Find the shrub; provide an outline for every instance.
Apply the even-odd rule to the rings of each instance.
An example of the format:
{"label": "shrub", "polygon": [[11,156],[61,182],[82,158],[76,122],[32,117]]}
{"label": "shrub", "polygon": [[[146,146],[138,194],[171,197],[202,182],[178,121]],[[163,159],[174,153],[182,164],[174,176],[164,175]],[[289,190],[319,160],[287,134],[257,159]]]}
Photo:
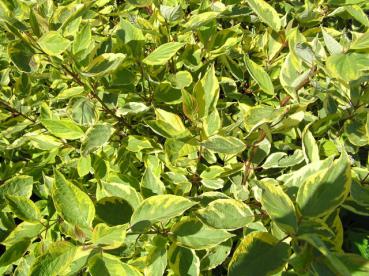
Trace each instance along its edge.
{"label": "shrub", "polygon": [[29,275],[275,275],[369,275],[367,230],[360,220],[369,214],[368,164],[369,122],[368,118],[369,18],[369,4],[364,0],[295,1],[233,0],[214,1],[156,0],[41,1],[3,0],[0,4],[0,132],[0,242],[5,247],[0,259],[0,274]]}

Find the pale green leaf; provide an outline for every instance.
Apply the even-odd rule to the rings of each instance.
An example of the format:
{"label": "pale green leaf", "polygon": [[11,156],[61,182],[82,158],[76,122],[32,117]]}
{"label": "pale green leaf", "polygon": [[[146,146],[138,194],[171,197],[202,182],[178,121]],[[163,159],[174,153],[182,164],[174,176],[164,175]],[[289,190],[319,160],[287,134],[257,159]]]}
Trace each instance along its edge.
{"label": "pale green leaf", "polygon": [[219,229],[225,229],[232,230],[243,227],[250,223],[254,220],[254,215],[250,208],[245,204],[239,201],[232,199],[218,199],[213,201],[204,208],[197,211],[197,216],[206,224],[212,227]]}
{"label": "pale green leaf", "polygon": [[346,82],[356,80],[362,76],[364,70],[367,70],[369,63],[369,58],[367,54],[361,53],[346,53],[344,54],[339,54],[333,55],[328,58],[326,62],[326,66],[332,77],[337,78]]}
{"label": "pale green leaf", "polygon": [[82,156],[78,159],[77,164],[77,171],[79,176],[82,177],[90,173],[91,167],[91,159],[90,155],[86,155],[88,156]]}
{"label": "pale green leaf", "polygon": [[247,0],[246,2],[261,19],[264,22],[269,26],[275,31],[277,32],[280,30],[281,26],[281,20],[278,14],[274,8],[269,4],[263,0]]}
{"label": "pale green leaf", "polygon": [[64,38],[59,32],[55,31],[50,31],[46,33],[40,38],[39,38],[37,42],[44,52],[45,52],[49,55],[53,56],[58,55],[62,53],[68,48],[71,43],[68,39]]}
{"label": "pale green leaf", "polygon": [[170,247],[168,251],[168,262],[169,266],[177,276],[178,275],[195,276],[199,275],[200,271],[200,261],[198,257],[195,252],[195,250],[178,246],[173,243]]}
{"label": "pale green leaf", "polygon": [[193,218],[185,217],[180,221],[172,226],[171,232],[173,232],[175,241],[176,241],[177,245],[197,250],[208,249],[214,247],[219,244],[229,239],[234,236],[234,235],[222,229],[216,229],[203,224],[200,220]]}
{"label": "pale green leaf", "polygon": [[146,57],[143,61],[145,64],[152,65],[162,65],[168,62],[168,60],[172,58],[177,52],[180,49],[184,46],[184,43],[176,42],[167,42],[169,43],[162,44]]}
{"label": "pale green leaf", "polygon": [[337,160],[327,168],[312,175],[305,180],[299,189],[297,195],[297,203],[303,216],[311,217],[321,217],[337,208],[346,198],[351,186],[351,173],[349,160],[346,153],[342,153],[339,159]]}
{"label": "pale green leaf", "polygon": [[31,240],[27,239],[23,239],[8,247],[5,252],[3,252],[0,258],[0,267],[4,267],[9,265],[13,263],[19,259],[25,254],[31,243]]}
{"label": "pale green leaf", "polygon": [[65,179],[65,178],[59,171],[55,170],[54,177],[55,179],[53,184],[51,193],[52,197],[56,210],[61,217],[68,222],[74,225],[85,227],[90,227],[94,218],[95,214],[95,208],[93,203],[89,196],[79,188]]}
{"label": "pale green leaf", "polygon": [[214,135],[209,138],[202,143],[202,145],[206,148],[215,152],[227,154],[237,154],[243,151],[246,147],[244,143],[240,140],[238,138],[232,137],[226,137],[218,135]]}
{"label": "pale green leaf", "polygon": [[160,221],[165,221],[180,215],[184,213],[188,209],[197,204],[184,197],[173,195],[155,195],[157,196],[152,196],[144,200],[140,205],[134,212],[131,219],[131,225],[140,225],[138,224],[146,225],[150,225]]}
{"label": "pale green leaf", "polygon": [[32,265],[31,269],[30,276],[42,276],[59,275],[69,266],[73,259],[76,252],[76,247],[72,244],[68,242],[64,241],[60,241],[51,244],[44,254],[38,257]]}
{"label": "pale green leaf", "polygon": [[216,19],[219,14],[218,12],[212,11],[207,11],[209,12],[205,12],[191,16],[189,20],[184,24],[184,27],[187,29],[195,29],[200,27],[206,24],[215,19]]}
{"label": "pale green leaf", "polygon": [[311,162],[315,162],[320,160],[319,153],[319,149],[315,139],[308,127],[306,127],[303,132],[302,135],[302,149],[304,154],[305,160],[307,163]]}
{"label": "pale green leaf", "polygon": [[270,77],[261,66],[257,64],[247,57],[245,57],[246,67],[248,71],[251,76],[258,84],[262,90],[266,93],[270,95],[274,95],[274,87]]}
{"label": "pale green leaf", "polygon": [[161,276],[165,273],[167,265],[167,258],[168,260],[167,252],[167,248],[166,250],[168,240],[164,237],[158,235],[153,238],[153,239],[150,245],[151,245],[148,251],[148,254],[146,258],[145,267],[145,275],[160,276]]}
{"label": "pale green leaf", "polygon": [[9,57],[16,67],[21,71],[29,73],[34,71],[36,70],[38,66],[34,58],[34,51],[23,42],[21,41],[12,41],[8,46],[8,53]]}
{"label": "pale green leaf", "polygon": [[354,40],[350,46],[350,49],[357,50],[362,50],[369,49],[369,31],[361,35],[355,40]]}
{"label": "pale green leaf", "polygon": [[40,233],[44,227],[41,223],[35,223],[23,222],[19,224],[18,224],[5,239],[1,243],[6,246],[11,246],[25,239],[33,239],[37,237]]}
{"label": "pale green leaf", "polygon": [[125,240],[127,226],[123,225],[113,226],[111,227],[103,223],[100,223],[95,226],[93,231],[92,234],[92,241],[94,244],[104,248],[105,250],[117,248],[121,246],[124,242],[124,238]]}
{"label": "pale green leaf", "polygon": [[127,55],[125,55],[121,53],[105,53],[95,58],[87,67],[82,74],[83,76],[90,77],[100,77],[108,74],[117,69],[120,64],[122,63],[126,56]]}
{"label": "pale green leaf", "polygon": [[83,142],[82,147],[83,151],[83,155],[86,155],[91,152],[104,145],[108,142],[110,138],[113,133],[114,129],[111,125],[107,124],[97,124],[89,129],[86,134],[86,136]]}
{"label": "pale green leaf", "polygon": [[0,199],[4,201],[5,199],[4,197],[7,195],[23,196],[27,198],[30,198],[32,194],[33,184],[33,178],[32,176],[24,175],[19,175],[11,178],[4,182],[0,187]]}
{"label": "pale green leaf", "polygon": [[82,129],[76,124],[72,121],[67,119],[56,120],[52,119],[43,119],[41,122],[46,128],[50,133],[60,138],[71,140],[79,139],[80,138],[84,136],[84,133]]}
{"label": "pale green leaf", "polygon": [[288,234],[297,232],[297,217],[295,207],[292,201],[284,191],[277,181],[270,179],[262,179],[258,184],[262,190],[261,202],[268,214],[275,223],[283,230]]}
{"label": "pale green leaf", "polygon": [[6,195],[7,202],[11,210],[19,219],[30,222],[36,222],[40,221],[41,217],[41,214],[39,209],[34,202],[27,198],[23,196]]}

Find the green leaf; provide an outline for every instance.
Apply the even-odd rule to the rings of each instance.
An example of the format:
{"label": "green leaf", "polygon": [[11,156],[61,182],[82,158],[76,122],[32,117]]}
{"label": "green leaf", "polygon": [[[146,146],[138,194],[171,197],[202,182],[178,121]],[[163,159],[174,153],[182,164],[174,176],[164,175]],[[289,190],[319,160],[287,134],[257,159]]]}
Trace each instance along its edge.
{"label": "green leaf", "polygon": [[215,152],[227,154],[237,154],[243,151],[246,147],[244,143],[240,140],[238,138],[232,137],[226,137],[218,135],[214,135],[209,138],[202,143],[202,145],[206,148]]}
{"label": "green leaf", "polygon": [[133,24],[129,21],[122,18],[116,32],[118,39],[122,42],[123,46],[127,51],[128,54],[133,57],[137,60],[142,59],[142,55],[144,51],[145,37],[139,25],[140,24]]}
{"label": "green leaf", "polygon": [[191,74],[187,71],[180,71],[176,73],[175,78],[175,84],[178,89],[181,89],[186,87],[190,85],[191,85],[193,79]]}
{"label": "green leaf", "polygon": [[191,16],[189,20],[184,24],[184,28],[194,30],[192,29],[196,29],[206,24],[215,19],[216,19],[219,14],[219,12],[213,11],[207,11],[209,12],[205,12]]}
{"label": "green leaf", "polygon": [[79,139],[80,138],[84,136],[84,133],[82,129],[72,121],[67,119],[56,120],[52,119],[43,119],[41,122],[46,128],[50,133],[60,138],[71,140]]}
{"label": "green leaf", "polygon": [[23,42],[21,41],[14,41],[8,45],[8,53],[9,57],[14,64],[20,71],[30,73],[36,71],[38,66],[34,58],[34,51]]}
{"label": "green leaf", "polygon": [[89,258],[88,264],[88,268],[89,272],[92,276],[111,275],[121,275],[138,276],[143,275],[131,266],[123,263],[118,257],[105,253],[98,253]]}
{"label": "green leaf", "polygon": [[91,152],[104,145],[108,142],[110,138],[113,133],[114,129],[111,125],[107,124],[97,124],[89,129],[86,134],[86,136],[82,144],[83,154],[85,156]]}
{"label": "green leaf", "polygon": [[81,95],[85,91],[84,87],[80,86],[76,86],[74,87],[68,88],[62,91],[58,94],[56,98],[61,100],[64,99],[68,99],[77,96]]}
{"label": "green leaf", "polygon": [[303,132],[302,135],[302,149],[304,153],[305,160],[307,163],[311,162],[315,162],[320,160],[319,153],[319,149],[315,139],[313,135],[310,130],[306,127]]}
{"label": "green leaf", "polygon": [[1,243],[6,246],[12,246],[21,241],[25,239],[33,239],[37,237],[44,227],[41,223],[37,223],[21,222],[21,223],[17,225],[15,229],[13,229],[7,237]]}
{"label": "green leaf", "polygon": [[362,179],[360,180],[355,177],[353,177],[352,183],[351,185],[350,194],[353,200],[359,204],[363,206],[369,206],[369,187],[365,185],[361,184]]}
{"label": "green leaf", "polygon": [[180,117],[177,115],[173,113],[160,109],[155,109],[156,119],[157,120],[148,121],[147,123],[152,130],[158,134],[167,138],[177,137],[181,136],[183,137],[188,135],[189,133],[187,129],[185,127]]}
{"label": "green leaf", "polygon": [[292,234],[297,232],[297,217],[295,208],[292,201],[284,191],[277,181],[270,179],[262,179],[258,184],[262,190],[261,202],[268,214],[275,223],[283,230],[287,233]]}
{"label": "green leaf", "polygon": [[23,196],[27,198],[30,198],[32,194],[33,184],[33,178],[32,176],[24,175],[19,175],[11,178],[5,182],[0,186],[0,199],[5,200],[5,195]]}
{"label": "green leaf", "polygon": [[168,251],[168,262],[169,266],[173,271],[177,275],[198,276],[200,272],[200,261],[194,250],[178,246],[172,244]]}
{"label": "green leaf", "polygon": [[121,53],[104,53],[93,60],[81,74],[86,77],[101,77],[110,73],[118,68],[118,66],[122,63],[126,56],[127,55],[125,55]]}
{"label": "green leaf", "polygon": [[303,234],[305,235],[300,235],[298,238],[307,242],[316,248],[322,255],[326,257],[335,271],[335,273],[346,276],[350,276],[351,274],[344,264],[332,253],[330,251],[324,243],[319,237],[317,234]]}
{"label": "green leaf", "polygon": [[78,55],[83,57],[87,55],[90,51],[89,52],[91,46],[90,46],[92,42],[91,25],[87,24],[82,27],[82,29],[77,34],[75,40],[73,41],[72,48],[72,52],[74,55]]}
{"label": "green leaf", "polygon": [[49,55],[54,56],[61,54],[70,46],[71,42],[67,39],[62,36],[59,32],[55,31],[49,31],[39,38],[37,42],[43,51]]}
{"label": "green leaf", "polygon": [[35,204],[34,202],[27,198],[23,196],[6,195],[7,202],[11,210],[19,219],[30,222],[36,222],[40,221],[41,217],[41,214],[39,209]]}
{"label": "green leaf", "polygon": [[262,90],[266,93],[270,95],[274,95],[274,87],[270,77],[269,76],[260,65],[257,64],[247,57],[245,57],[245,61],[247,69],[252,78],[256,81]]}
{"label": "green leaf", "polygon": [[271,275],[277,273],[283,269],[289,258],[289,248],[288,244],[279,241],[273,236],[268,233],[260,232],[252,232],[242,239],[239,245],[234,253],[228,268],[228,276],[249,275]]}
{"label": "green leaf", "polygon": [[117,31],[117,36],[126,44],[130,43],[132,41],[141,41],[145,40],[145,38],[141,30],[128,21],[124,19],[120,19],[119,29]]}
{"label": "green leaf", "polygon": [[278,14],[272,6],[263,0],[247,0],[248,5],[252,8],[252,9],[261,19],[264,22],[269,26],[275,31],[278,32],[281,28],[281,20]]}
{"label": "green leaf", "polygon": [[84,246],[78,246],[74,255],[74,257],[72,261],[69,266],[64,271],[64,275],[74,275],[79,273],[77,272],[81,272],[82,269],[86,267],[87,262],[92,252],[92,249],[87,248]]}
{"label": "green leaf", "polygon": [[195,97],[188,92],[186,90],[182,89],[182,98],[183,108],[183,112],[191,121],[195,121],[199,118],[198,113],[199,107]]}
{"label": "green leaf", "polygon": [[208,251],[206,251],[206,254],[201,258],[200,269],[202,271],[210,270],[216,268],[217,266],[222,264],[227,258],[231,251],[233,242],[232,243],[232,239],[230,239],[212,248]]}
{"label": "green leaf", "polygon": [[174,239],[177,245],[190,248],[197,250],[208,249],[214,247],[219,244],[225,241],[234,236],[226,231],[222,229],[217,229],[207,226],[197,219],[188,217],[185,217],[180,221],[172,226],[171,232],[174,234]]}
{"label": "green leaf", "polygon": [[92,221],[95,215],[95,208],[92,201],[89,196],[85,193],[79,188],[65,179],[65,178],[59,171],[55,170],[54,175],[55,180],[54,180],[52,188],[51,193],[55,208],[58,213],[63,219],[72,224],[78,226],[87,227],[91,227]]}
{"label": "green leaf", "polygon": [[328,0],[328,4],[337,6],[346,5],[360,4],[366,1],[367,0]]}
{"label": "green leaf", "polygon": [[163,194],[166,192],[166,188],[164,184],[157,175],[155,175],[150,167],[148,167],[145,171],[142,178],[140,185],[142,193],[145,197],[150,197],[148,196]]}
{"label": "green leaf", "polygon": [[362,53],[346,53],[344,54],[339,54],[333,55],[328,58],[326,62],[326,66],[332,77],[337,78],[346,82],[356,80],[362,76],[364,70],[366,70],[369,65],[369,59],[367,55]]}
{"label": "green leaf", "polygon": [[34,33],[37,37],[40,37],[41,35],[40,25],[39,24],[35,13],[33,9],[31,7],[30,9],[30,24],[32,29]]}
{"label": "green leaf", "polygon": [[152,0],[128,0],[127,2],[132,5],[136,6],[137,7],[141,7],[150,6],[152,2]]}
{"label": "green leaf", "polygon": [[173,22],[179,20],[183,17],[183,13],[181,5],[172,6],[160,5],[160,12],[165,19],[169,22]]}
{"label": "green leaf", "polygon": [[346,267],[352,276],[364,276],[368,274],[369,272],[369,262],[367,259],[355,254],[345,253],[343,254],[336,254],[336,256]]}
{"label": "green leaf", "polygon": [[133,208],[128,201],[119,197],[111,196],[109,197],[105,197],[97,201],[95,206],[96,210],[96,214],[99,219],[103,221],[107,224],[111,226],[121,225],[125,224],[129,222],[133,212]]}
{"label": "green leaf", "polygon": [[177,115],[173,113],[166,111],[162,109],[157,108],[156,110],[155,108],[156,119],[160,121],[164,122],[170,126],[172,131],[176,133],[181,133],[185,131],[186,131],[186,129],[180,117]]}
{"label": "green leaf", "polygon": [[9,265],[13,263],[19,259],[25,254],[29,247],[31,243],[32,242],[28,239],[23,239],[8,247],[5,252],[1,255],[0,260],[0,267],[4,267]]}
{"label": "green leaf", "polygon": [[339,159],[327,168],[307,178],[300,187],[297,194],[297,203],[303,216],[311,217],[320,217],[325,215],[337,208],[346,198],[351,186],[351,173],[349,160],[346,153],[342,153]]}
{"label": "green leaf", "polygon": [[102,181],[102,185],[98,185],[96,193],[96,197],[98,201],[99,200],[105,197],[119,197],[125,200],[135,209],[141,204],[142,200],[142,196],[132,187],[126,184],[113,182],[108,182]]}
{"label": "green leaf", "polygon": [[345,10],[355,19],[359,22],[366,27],[369,27],[369,19],[367,15],[361,7],[357,5],[347,5],[349,6],[345,6]]}
{"label": "green leaf", "polygon": [[145,275],[160,276],[161,276],[165,273],[167,265],[167,259],[168,259],[166,246],[167,246],[168,239],[165,238],[159,235],[155,236],[150,244],[151,245],[146,258],[145,267]]}
{"label": "green leaf", "polygon": [[225,229],[232,230],[240,228],[245,226],[250,223],[254,220],[254,215],[250,208],[246,205],[240,201],[232,199],[218,199],[213,201],[204,208],[197,211],[197,216],[206,224],[212,227],[219,229]]}
{"label": "green leaf", "polygon": [[145,58],[143,60],[144,63],[148,65],[162,65],[167,63],[169,59],[171,59],[177,52],[180,49],[184,46],[184,43],[176,42],[169,42],[161,45],[157,48]]}
{"label": "green leaf", "polygon": [[78,159],[77,166],[77,171],[79,176],[82,177],[90,173],[91,167],[91,159],[90,155],[86,155],[88,156],[82,156]]}
{"label": "green leaf", "polygon": [[328,50],[331,55],[343,53],[344,49],[342,45],[338,42],[327,32],[323,29],[322,30],[323,38],[325,43]]}
{"label": "green leaf", "polygon": [[95,106],[90,100],[83,97],[73,98],[69,103],[71,107],[69,111],[71,115],[72,119],[80,125],[90,125],[94,124],[98,117]]}
{"label": "green leaf", "polygon": [[49,151],[53,149],[58,148],[62,146],[62,144],[60,140],[52,136],[40,134],[39,135],[35,135],[29,136],[30,142],[30,144],[34,147],[38,149]]}
{"label": "green leaf", "polygon": [[215,109],[218,101],[219,95],[219,83],[217,78],[215,74],[215,70],[214,66],[211,66],[202,79],[195,85],[193,94],[197,102],[198,112],[200,118],[206,118],[211,111]]}
{"label": "green leaf", "polygon": [[362,34],[355,40],[354,40],[350,46],[350,49],[355,50],[362,50],[369,49],[369,31],[365,32],[367,33]]}
{"label": "green leaf", "polygon": [[60,241],[51,244],[45,253],[38,257],[32,265],[30,273],[31,276],[40,276],[55,275],[59,274],[69,266],[73,259],[74,255],[76,251],[76,247],[70,243],[65,241]]}
{"label": "green leaf", "polygon": [[149,139],[143,136],[129,135],[127,139],[127,145],[126,149],[133,152],[141,152],[142,150],[149,149],[153,148],[153,147]]}
{"label": "green leaf", "polygon": [[92,241],[94,244],[104,248],[106,250],[117,248],[121,246],[124,242],[124,238],[125,240],[127,226],[123,225],[121,225],[110,227],[104,223],[100,223],[95,226],[93,231],[92,234]]}
{"label": "green leaf", "polygon": [[131,219],[131,225],[139,227],[140,226],[149,226],[157,222],[165,221],[180,215],[184,213],[188,209],[197,204],[184,197],[173,195],[155,195],[157,196],[152,196],[144,200],[140,205],[134,212]]}
{"label": "green leaf", "polygon": [[292,154],[294,155],[287,155],[287,153],[283,152],[276,152],[269,155],[265,161],[262,167],[265,169],[277,168],[281,168],[290,167],[299,164],[304,161],[304,156],[302,151],[298,149]]}

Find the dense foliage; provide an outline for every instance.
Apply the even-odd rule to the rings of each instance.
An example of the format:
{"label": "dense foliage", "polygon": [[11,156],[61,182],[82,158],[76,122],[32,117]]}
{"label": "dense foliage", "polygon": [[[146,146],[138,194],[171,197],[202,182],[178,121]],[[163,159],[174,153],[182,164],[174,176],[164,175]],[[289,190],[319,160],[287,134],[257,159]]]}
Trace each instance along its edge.
{"label": "dense foliage", "polygon": [[369,99],[369,5],[367,0],[269,0],[216,0],[96,0],[0,0],[0,240],[1,244],[0,275],[231,275],[369,275],[369,226],[365,221],[369,215],[369,169],[368,165],[369,123],[368,109]]}

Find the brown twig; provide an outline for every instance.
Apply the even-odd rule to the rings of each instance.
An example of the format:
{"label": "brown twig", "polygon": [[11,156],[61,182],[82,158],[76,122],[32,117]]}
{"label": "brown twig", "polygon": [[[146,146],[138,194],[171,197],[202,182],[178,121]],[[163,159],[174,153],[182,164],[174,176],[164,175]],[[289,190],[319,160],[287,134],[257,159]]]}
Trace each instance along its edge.
{"label": "brown twig", "polygon": [[10,105],[6,102],[4,100],[0,99],[0,103],[4,106],[5,106],[6,109],[12,113],[18,116],[21,116],[26,119],[32,122],[32,123],[36,123],[36,120],[33,119],[28,116],[20,111],[19,111]]}
{"label": "brown twig", "polygon": [[[298,96],[298,91],[301,89],[310,82],[311,78],[315,76],[318,71],[316,65],[314,65],[310,70],[308,75],[296,86],[295,91],[297,98]],[[280,101],[280,105],[281,107],[286,106],[291,99],[291,96],[288,95]]]}
{"label": "brown twig", "polygon": [[[98,97],[96,86],[94,86],[96,85],[92,86],[89,93],[93,98],[99,102],[104,110],[120,122],[127,126],[127,124],[123,118],[117,115],[116,114],[113,110],[109,108],[99,96]],[[83,86],[85,87],[86,85],[80,78],[77,74],[70,70],[67,66],[63,65],[62,66],[62,67],[66,73],[67,73],[72,77],[75,82],[81,86]]]}
{"label": "brown twig", "polygon": [[248,159],[244,162],[245,166],[243,178],[241,184],[241,185],[245,186],[249,177],[252,164],[252,160],[258,148],[257,144],[263,140],[266,136],[266,135],[265,131],[261,130],[261,131],[258,138],[252,145]]}

